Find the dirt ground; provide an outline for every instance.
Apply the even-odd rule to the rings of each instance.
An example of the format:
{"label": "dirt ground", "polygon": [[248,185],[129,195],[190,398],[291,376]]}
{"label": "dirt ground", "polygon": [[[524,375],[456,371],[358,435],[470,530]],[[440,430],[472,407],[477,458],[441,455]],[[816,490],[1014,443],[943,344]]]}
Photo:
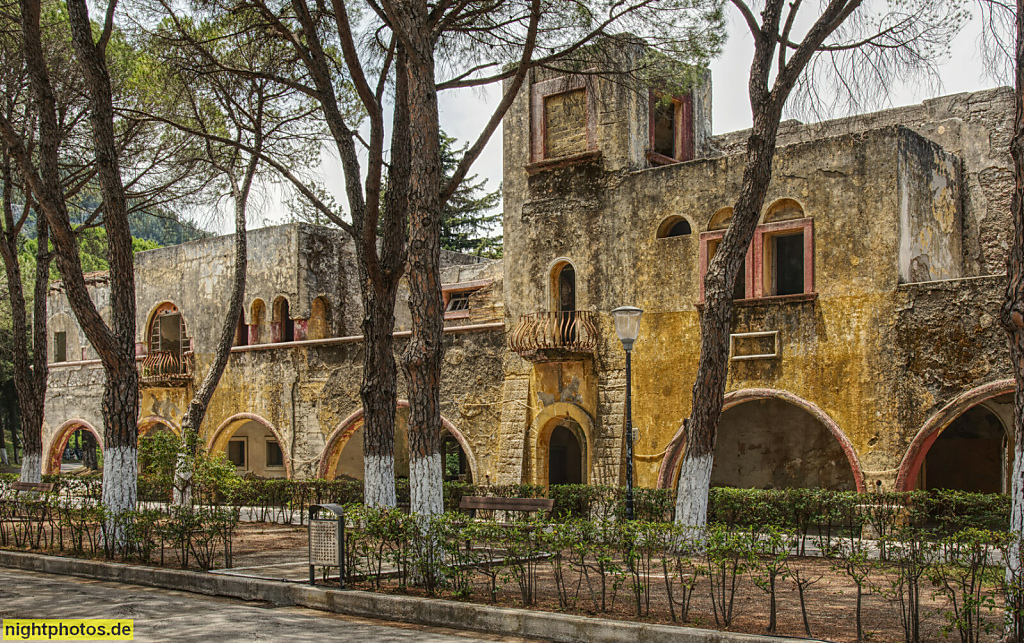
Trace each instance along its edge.
{"label": "dirt ground", "polygon": [[[535,609],[655,623],[672,624],[661,565],[652,571],[649,615],[638,617],[628,578],[624,580],[612,599],[609,592],[606,612],[597,610],[586,580],[571,572],[567,574],[574,605],[560,608],[551,564],[543,560],[538,566]],[[794,565],[805,577],[821,578],[805,591],[808,617],[812,638],[848,642],[856,641],[856,585],[841,571],[833,569],[829,561],[818,558],[794,558]],[[711,585],[707,576],[698,578],[685,626],[765,634],[769,615],[769,595],[754,584],[749,573],[739,576],[734,604],[734,619],[729,627],[716,620],[710,596]],[[240,526],[234,545],[234,567],[240,567],[306,561],[306,528],[260,524],[245,524]],[[885,595],[891,592],[891,570],[885,569],[871,574],[863,597],[862,620],[866,641],[895,642],[904,641],[899,604]],[[940,587],[922,579],[921,594],[921,639],[925,641],[961,640],[956,628],[944,635],[949,601],[939,593]],[[777,635],[805,638],[798,593],[792,579],[779,581],[777,593]],[[519,587],[509,573],[502,573],[497,604],[508,607],[524,607]],[[470,598],[458,598],[443,589],[438,596],[489,604],[489,592],[486,577],[478,573],[474,577]],[[982,611],[982,620],[992,631],[982,634],[980,641],[997,641],[1002,612],[997,608]],[[425,596],[424,590],[416,587],[400,588],[395,580],[384,580],[380,591]],[[349,585],[357,589],[372,589],[368,580]],[[995,597],[995,586],[986,586],[986,591]],[[590,575],[599,601],[599,588]]]}

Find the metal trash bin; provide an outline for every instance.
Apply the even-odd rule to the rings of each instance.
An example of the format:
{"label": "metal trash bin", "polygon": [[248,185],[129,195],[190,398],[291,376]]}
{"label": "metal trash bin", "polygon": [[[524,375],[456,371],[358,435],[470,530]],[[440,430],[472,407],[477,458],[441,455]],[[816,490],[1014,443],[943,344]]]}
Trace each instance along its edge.
{"label": "metal trash bin", "polygon": [[344,534],[345,525],[344,516],[344,508],[340,505],[335,504],[311,505],[309,511],[308,531],[309,537],[309,552],[310,586],[315,585],[316,567],[339,567],[339,587],[344,588],[345,578]]}

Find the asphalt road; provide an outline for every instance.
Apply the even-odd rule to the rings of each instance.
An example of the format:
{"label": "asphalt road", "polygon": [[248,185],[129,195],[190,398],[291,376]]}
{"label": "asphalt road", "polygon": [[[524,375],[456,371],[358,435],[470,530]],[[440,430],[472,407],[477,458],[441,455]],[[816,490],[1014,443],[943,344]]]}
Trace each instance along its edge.
{"label": "asphalt road", "polygon": [[[414,641],[427,643],[489,641],[510,641],[506,638],[437,628],[429,628],[335,615],[297,607],[276,607],[272,605],[115,583],[0,568],[0,618],[134,619],[135,641],[188,643],[192,642],[233,641],[295,642],[320,640],[383,643]],[[528,639],[511,639],[526,643]]]}

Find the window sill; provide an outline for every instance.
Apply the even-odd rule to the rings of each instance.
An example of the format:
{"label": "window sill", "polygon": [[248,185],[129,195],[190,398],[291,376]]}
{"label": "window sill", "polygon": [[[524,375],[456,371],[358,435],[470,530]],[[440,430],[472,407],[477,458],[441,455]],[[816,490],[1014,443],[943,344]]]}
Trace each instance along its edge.
{"label": "window sill", "polygon": [[525,166],[526,173],[530,175],[559,168],[598,161],[602,156],[601,150],[593,150],[577,154],[543,160],[531,163]]}
{"label": "window sill", "polygon": [[462,310],[460,311],[450,311],[444,313],[444,320],[467,319],[470,317],[470,310]]}
{"label": "window sill", "polygon": [[653,166],[663,166],[681,163],[682,160],[667,156],[651,150],[646,151],[646,157],[649,163]]}
{"label": "window sill", "polygon": [[[733,300],[734,307],[744,307],[774,304],[782,304],[808,302],[815,301],[819,295],[815,292],[810,293],[802,293],[790,295],[770,296]],[[700,301],[695,304],[699,311],[704,308],[704,301]]]}

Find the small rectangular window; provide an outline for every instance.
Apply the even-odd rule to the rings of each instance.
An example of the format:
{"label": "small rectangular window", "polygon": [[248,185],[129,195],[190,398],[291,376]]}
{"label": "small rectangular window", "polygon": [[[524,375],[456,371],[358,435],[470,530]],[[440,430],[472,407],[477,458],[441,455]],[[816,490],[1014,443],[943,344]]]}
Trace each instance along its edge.
{"label": "small rectangular window", "polygon": [[243,439],[234,439],[229,441],[227,453],[228,460],[235,465],[236,468],[242,469],[246,468],[246,441]]}
{"label": "small rectangular window", "polygon": [[648,160],[654,165],[659,165],[692,160],[694,156],[693,100],[691,94],[669,98],[655,91],[649,93],[649,136]]}
{"label": "small rectangular window", "polygon": [[770,261],[771,270],[770,275],[771,282],[768,291],[771,295],[790,295],[804,293],[804,233],[800,232],[775,235],[770,238],[770,243],[765,245],[771,254]]}
{"label": "small rectangular window", "polygon": [[54,355],[53,362],[67,362],[67,353],[66,332],[60,331],[62,332],[55,332],[54,337]]}
{"label": "small rectangular window", "polygon": [[277,441],[267,441],[266,446],[266,467],[283,467],[284,462],[282,449]]}
{"label": "small rectangular window", "polygon": [[452,293],[449,298],[448,303],[445,309],[445,312],[452,312],[469,310],[470,306],[470,301],[471,291],[467,291],[461,292]]}
{"label": "small rectangular window", "polygon": [[658,101],[653,109],[653,149],[657,154],[676,159],[676,104],[672,102]]}

